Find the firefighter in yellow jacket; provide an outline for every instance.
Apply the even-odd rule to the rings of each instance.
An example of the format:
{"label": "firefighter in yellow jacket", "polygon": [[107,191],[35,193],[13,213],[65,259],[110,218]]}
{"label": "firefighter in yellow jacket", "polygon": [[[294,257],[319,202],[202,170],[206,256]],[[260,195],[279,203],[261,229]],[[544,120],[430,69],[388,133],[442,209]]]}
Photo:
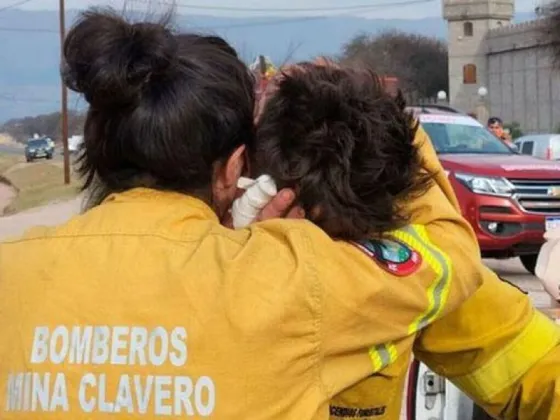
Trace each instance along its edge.
{"label": "firefighter in yellow jacket", "polygon": [[[456,311],[422,331],[415,343],[415,356],[435,371],[448,378],[494,416],[506,419],[560,419],[560,334],[558,326],[534,308],[528,296],[509,284],[502,281],[490,269],[482,268],[483,284],[476,294]],[[437,172],[437,183],[449,202],[460,212],[459,206],[450,184],[439,162],[429,139],[425,133],[421,132],[418,141],[428,164]],[[442,337],[455,337],[448,341]]]}
{"label": "firefighter in yellow jacket", "polygon": [[[501,280],[489,269],[480,267],[484,282],[477,293],[456,311],[430,325],[420,332],[414,343],[415,356],[439,374],[448,378],[496,418],[523,420],[560,419],[560,340],[558,327],[534,309],[528,296]],[[348,414],[347,418],[358,418],[357,414],[362,413],[362,418],[368,418],[367,408],[376,400],[376,387],[367,387],[367,380],[335,398],[332,405],[338,409],[330,410],[333,418],[343,418],[340,408]],[[436,187],[444,193],[446,202],[452,204],[459,214],[460,208],[451,186],[426,133],[420,128],[416,141],[428,170],[435,175]],[[547,10],[546,29],[553,53],[560,59],[560,1],[554,0]],[[430,223],[431,218],[439,218],[438,209],[444,202],[419,200],[411,203],[410,210],[417,215],[416,223]],[[379,376],[392,378],[405,376],[406,363],[402,361]],[[397,418],[397,410],[395,406],[386,419]],[[423,206],[431,208],[432,212],[419,211]],[[396,400],[394,406],[401,405]]]}
{"label": "firefighter in yellow jacket", "polygon": [[[68,35],[64,45],[64,78],[68,86],[84,95],[89,104],[80,169],[89,192],[89,211],[56,228],[38,228],[0,245],[0,416],[1,420],[34,419],[196,418],[237,419],[328,419],[330,398],[386,366],[401,352],[411,351],[399,342],[453,309],[474,293],[481,283],[475,246],[469,239],[469,228],[449,203],[439,209],[441,220],[426,226],[402,227],[402,238],[388,237],[352,243],[334,240],[308,220],[269,220],[235,232],[221,225],[237,193],[237,182],[245,167],[245,145],[253,141],[254,94],[250,76],[242,62],[205,36],[175,37],[163,24],[129,23],[109,11],[85,11]],[[446,252],[433,245],[430,238],[447,236],[452,230],[455,242]],[[314,219],[331,223],[330,206],[308,209]],[[393,224],[391,199],[385,205],[375,210]],[[401,181],[410,188],[417,186],[412,171],[404,171]],[[417,156],[410,145],[399,159],[415,164]],[[345,225],[361,208],[348,208]],[[398,174],[389,167],[380,174]],[[451,261],[462,261],[457,270]]]}
{"label": "firefighter in yellow jacket", "polygon": [[[331,402],[331,418],[399,419],[404,379],[408,368],[410,348],[414,344],[415,355],[437,372],[447,377],[491,413],[503,419],[543,419],[560,417],[556,389],[560,379],[560,333],[558,327],[532,307],[529,297],[499,279],[479,261],[479,271],[484,279],[483,287],[465,304],[451,314],[429,325],[417,334],[412,333],[398,342],[388,343],[381,354],[372,354],[372,376],[338,394]],[[334,70],[335,64],[322,60],[313,64],[305,63],[284,70],[289,76],[278,80],[261,101],[259,112],[259,134],[256,160],[277,179],[287,181],[296,162],[303,162],[319,154],[318,149],[329,149],[342,141],[330,127],[335,127],[340,131],[345,122],[359,119],[359,112],[372,116],[382,108],[381,93],[368,91],[363,84],[359,92],[352,91],[352,86]],[[414,142],[420,151],[424,169],[433,176],[435,184],[421,199],[411,200],[406,207],[414,224],[429,226],[449,218],[440,211],[452,205],[458,218],[460,210],[451,186],[426,133],[420,127]],[[432,236],[433,244],[446,251],[457,245],[450,229],[446,235]],[[392,111],[386,118],[373,122],[386,128],[400,111]],[[328,101],[339,101],[338,114],[326,114],[324,108],[332,104]],[[367,102],[360,95],[377,98],[376,111],[366,109]],[[352,156],[350,163],[359,166],[363,150],[359,157]],[[323,225],[334,236],[342,226],[330,227]],[[474,235],[458,239],[476,244]],[[379,134],[375,140],[383,148],[384,137]],[[431,260],[436,272],[443,274],[444,270]],[[460,270],[461,261],[453,260],[454,270]],[[298,138],[298,147],[285,147]],[[396,231],[394,236],[403,240],[403,231]],[[393,162],[401,168],[405,166],[394,158]],[[351,102],[358,105],[359,111],[350,107]],[[299,119],[292,114],[292,109],[298,110]],[[340,161],[346,156],[339,151]],[[310,142],[307,150],[304,142]],[[372,121],[363,120],[362,125]]]}
{"label": "firefighter in yellow jacket", "polygon": [[[495,273],[481,265],[479,270],[483,275],[483,283],[479,291],[457,310],[429,325],[414,337],[414,355],[437,373],[449,379],[489,413],[500,419],[535,420],[560,418],[560,330],[553,322],[534,308],[528,296],[509,284],[499,279]],[[408,355],[374,376],[336,396],[331,403],[331,418],[397,419],[401,409],[402,394],[409,360]],[[436,173],[437,188],[444,192],[445,198],[428,196],[411,204],[410,209],[421,215],[417,222],[429,223],[431,218],[439,218],[439,209],[443,202],[452,203],[459,215],[461,211],[451,186],[426,133],[420,128],[417,138],[422,154],[431,171]],[[391,404],[387,404],[384,413],[385,417],[372,414],[370,408],[379,404],[380,391],[391,394]],[[393,387],[387,388],[389,383],[395,383]],[[410,343],[405,339],[404,346]]]}

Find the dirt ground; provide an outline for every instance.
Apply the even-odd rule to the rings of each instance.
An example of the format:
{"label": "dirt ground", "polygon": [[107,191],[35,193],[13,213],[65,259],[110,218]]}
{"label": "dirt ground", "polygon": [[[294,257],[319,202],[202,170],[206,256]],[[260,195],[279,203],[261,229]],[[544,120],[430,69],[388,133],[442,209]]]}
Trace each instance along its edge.
{"label": "dirt ground", "polygon": [[[71,200],[45,206],[26,211],[16,214],[10,216],[0,217],[0,240],[9,237],[21,235],[24,231],[33,226],[42,225],[50,226],[60,224],[64,222],[74,215],[80,212],[82,201],[81,196]],[[0,186],[0,201],[2,198],[2,190]]]}
{"label": "dirt ground", "polygon": [[10,186],[1,182],[0,183],[0,215],[3,214],[5,208],[9,206],[13,199],[15,198],[16,194],[15,190]]}

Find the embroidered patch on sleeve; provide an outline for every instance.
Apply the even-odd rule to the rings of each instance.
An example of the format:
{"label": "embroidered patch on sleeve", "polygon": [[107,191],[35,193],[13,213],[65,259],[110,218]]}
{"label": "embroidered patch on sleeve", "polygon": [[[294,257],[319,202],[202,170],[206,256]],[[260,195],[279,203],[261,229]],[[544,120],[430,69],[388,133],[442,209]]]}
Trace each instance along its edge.
{"label": "embroidered patch on sleeve", "polygon": [[355,246],[375,261],[380,266],[385,270],[390,273],[397,276],[407,276],[417,271],[422,264],[422,258],[420,254],[404,243],[396,239],[390,238],[378,240],[366,240],[358,242],[352,242]]}

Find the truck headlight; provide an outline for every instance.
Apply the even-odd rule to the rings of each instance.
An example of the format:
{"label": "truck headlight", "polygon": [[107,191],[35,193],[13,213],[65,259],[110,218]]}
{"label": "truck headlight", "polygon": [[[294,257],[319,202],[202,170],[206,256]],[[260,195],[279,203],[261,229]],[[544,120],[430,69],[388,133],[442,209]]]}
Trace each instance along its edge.
{"label": "truck headlight", "polygon": [[455,178],[474,193],[479,194],[491,195],[505,197],[511,197],[514,191],[514,187],[507,179],[499,177],[486,177],[461,173],[455,173]]}

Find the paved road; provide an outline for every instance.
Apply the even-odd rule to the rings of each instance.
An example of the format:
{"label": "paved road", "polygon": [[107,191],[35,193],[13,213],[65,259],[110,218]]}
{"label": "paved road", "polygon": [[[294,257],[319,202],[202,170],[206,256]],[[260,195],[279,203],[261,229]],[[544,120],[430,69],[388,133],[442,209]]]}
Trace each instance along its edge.
{"label": "paved road", "polygon": [[495,260],[487,261],[487,265],[504,277],[528,292],[537,308],[542,308],[557,307],[551,300],[549,295],[544,290],[540,282],[533,276],[528,273],[522,266],[518,259],[514,259],[510,260],[503,260],[497,261]]}
{"label": "paved road", "polygon": [[71,200],[58,203],[54,203],[50,205],[33,209],[9,216],[0,217],[0,240],[9,237],[21,235],[24,231],[30,227],[38,225],[56,225],[64,222],[73,215],[79,212],[82,201],[80,197]]}
{"label": "paved road", "polygon": [[23,153],[23,148],[4,145],[0,145],[0,154],[20,155],[24,154]]}
{"label": "paved road", "polygon": [[[24,156],[24,148],[22,147],[4,145],[0,145],[0,154],[2,154]],[[58,146],[55,150],[55,152],[54,157],[53,155],[54,160],[62,160],[62,151]]]}

